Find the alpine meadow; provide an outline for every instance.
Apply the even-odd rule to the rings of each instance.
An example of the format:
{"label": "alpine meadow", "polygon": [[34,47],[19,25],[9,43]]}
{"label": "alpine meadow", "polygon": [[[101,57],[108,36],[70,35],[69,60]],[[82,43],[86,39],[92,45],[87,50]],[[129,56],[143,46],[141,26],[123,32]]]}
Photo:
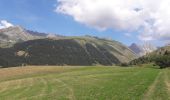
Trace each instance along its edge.
{"label": "alpine meadow", "polygon": [[126,67],[128,68],[109,66],[82,66],[70,67],[66,66],[62,67],[50,66],[28,66],[23,68],[8,68],[0,70],[1,77],[0,78],[0,98],[2,99],[9,100],[13,99],[18,100],[22,100],[26,99],[31,100],[68,100],[66,99],[73,100],[95,100],[93,99],[102,100],[108,99],[113,100],[127,100],[131,99],[138,100],[170,100],[169,96],[170,92],[169,88],[170,80],[170,69],[164,69],[162,70],[149,67]]}

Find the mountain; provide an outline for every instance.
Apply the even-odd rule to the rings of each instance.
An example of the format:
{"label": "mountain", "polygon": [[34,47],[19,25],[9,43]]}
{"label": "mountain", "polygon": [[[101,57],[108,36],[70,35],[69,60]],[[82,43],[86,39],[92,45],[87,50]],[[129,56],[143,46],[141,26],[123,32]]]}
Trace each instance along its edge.
{"label": "mountain", "polygon": [[133,52],[140,56],[144,54],[143,53],[142,47],[141,47],[138,45],[134,43],[132,43],[129,47]]}
{"label": "mountain", "polygon": [[147,42],[143,44],[142,47],[142,48],[144,52],[144,54],[150,53],[156,50],[158,48],[156,47],[152,44]]}
{"label": "mountain", "polygon": [[13,26],[14,25],[1,29],[0,30],[0,66],[6,66],[10,67],[11,66],[32,65],[98,65],[96,64],[103,65],[110,65],[115,64],[126,63],[136,58],[136,54],[132,52],[129,48],[122,44],[116,41],[106,39],[102,39],[97,37],[86,36],[78,37],[66,37],[58,35],[53,34],[41,33],[29,30],[27,30],[20,26]]}
{"label": "mountain", "polygon": [[129,63],[131,64],[138,64],[151,63],[155,63],[160,66],[163,67],[170,67],[170,46],[164,46],[166,47],[162,47],[158,49],[157,50],[147,54],[134,60]]}
{"label": "mountain", "polygon": [[[20,26],[11,26],[11,27],[0,29],[0,47],[9,47],[15,44],[15,43],[27,41],[29,40],[40,39],[49,37],[49,34],[37,32],[32,31],[28,30],[25,29]],[[55,35],[52,37],[60,37],[59,35]]]}
{"label": "mountain", "polygon": [[8,48],[0,48],[0,66],[7,67],[13,66],[30,65],[99,65],[107,65],[118,64],[131,61],[132,60],[136,58],[136,56],[129,48],[118,42],[109,40],[96,38],[92,37],[68,37],[64,39],[51,39],[53,38],[42,39],[30,40],[25,42],[17,43],[12,47]]}
{"label": "mountain", "polygon": [[38,34],[30,34],[30,32],[29,32],[23,28],[19,26],[13,26],[11,27],[0,29],[0,46],[3,47],[10,46],[18,42],[21,42],[30,40],[43,38],[45,36],[42,36]]}
{"label": "mountain", "polygon": [[153,57],[166,55],[167,51],[169,54],[170,50],[170,46],[166,46],[162,47],[155,51],[144,56],[147,57]]}
{"label": "mountain", "polygon": [[128,47],[139,56],[142,56],[153,51],[157,49],[156,47],[149,43],[144,43],[143,45],[139,45],[135,43],[133,43]]}

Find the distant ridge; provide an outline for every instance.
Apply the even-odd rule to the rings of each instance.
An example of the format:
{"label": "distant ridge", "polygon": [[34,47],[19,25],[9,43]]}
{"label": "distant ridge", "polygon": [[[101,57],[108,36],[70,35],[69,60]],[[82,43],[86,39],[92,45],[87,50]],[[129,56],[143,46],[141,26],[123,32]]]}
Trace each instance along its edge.
{"label": "distant ridge", "polygon": [[[27,30],[20,26],[13,26],[11,27],[0,29],[0,47],[9,47],[16,43],[20,42],[24,42],[25,41],[38,39],[49,38],[49,34],[36,32],[34,31]],[[56,38],[62,37],[63,36],[56,35],[52,36]]]}

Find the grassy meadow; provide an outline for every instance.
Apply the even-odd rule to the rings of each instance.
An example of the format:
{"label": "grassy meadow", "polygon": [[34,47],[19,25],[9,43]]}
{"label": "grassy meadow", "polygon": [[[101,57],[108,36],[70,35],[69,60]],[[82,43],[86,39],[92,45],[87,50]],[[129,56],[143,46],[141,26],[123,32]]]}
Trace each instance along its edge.
{"label": "grassy meadow", "polygon": [[83,67],[72,67],[42,66],[30,66],[26,67],[22,67],[10,68],[0,69],[0,100],[170,100],[170,69],[161,69],[145,67],[107,67],[103,66]]}

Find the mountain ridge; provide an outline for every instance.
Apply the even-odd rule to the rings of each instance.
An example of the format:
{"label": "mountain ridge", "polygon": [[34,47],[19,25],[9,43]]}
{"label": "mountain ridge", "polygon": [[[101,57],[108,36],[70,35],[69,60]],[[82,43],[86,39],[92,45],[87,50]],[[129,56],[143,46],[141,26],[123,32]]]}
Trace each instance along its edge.
{"label": "mountain ridge", "polygon": [[[132,60],[136,58],[136,54],[133,53],[128,47],[121,43],[117,41],[101,38],[89,36],[77,36],[67,37],[53,34],[41,33],[33,31],[27,30],[20,26],[14,26],[6,28],[0,30],[0,66],[8,66],[8,67],[12,66],[33,65],[97,65],[95,64],[104,65],[111,65],[116,64],[127,63]],[[5,44],[7,45],[3,45],[3,43]]]}
{"label": "mountain ridge", "polygon": [[[0,29],[0,47],[6,48],[4,47],[10,47],[14,45],[15,43],[22,42],[30,40],[41,39],[46,38],[50,38],[49,35],[50,34],[37,32],[29,30],[28,30],[20,26],[11,26],[11,27]],[[53,35],[53,38],[58,38],[63,36],[57,35]]]}

